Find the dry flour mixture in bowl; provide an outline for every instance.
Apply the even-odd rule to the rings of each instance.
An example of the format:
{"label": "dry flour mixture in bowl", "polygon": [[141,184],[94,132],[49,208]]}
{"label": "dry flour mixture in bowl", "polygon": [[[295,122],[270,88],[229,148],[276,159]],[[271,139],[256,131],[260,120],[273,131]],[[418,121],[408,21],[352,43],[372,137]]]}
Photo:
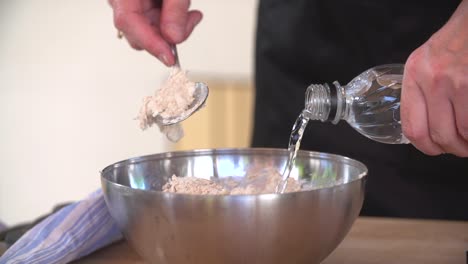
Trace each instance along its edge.
{"label": "dry flour mixture in bowl", "polygon": [[319,263],[334,250],[346,235],[361,209],[364,197],[364,188],[367,169],[362,163],[342,156],[308,151],[299,151],[285,194],[275,194],[275,188],[287,163],[289,152],[285,149],[217,149],[171,152],[134,158],[115,163],[105,168],[101,173],[102,186],[109,211],[131,246],[149,263],[167,263],[171,264],[210,263],[236,264],[243,263],[269,264],[278,263]]}

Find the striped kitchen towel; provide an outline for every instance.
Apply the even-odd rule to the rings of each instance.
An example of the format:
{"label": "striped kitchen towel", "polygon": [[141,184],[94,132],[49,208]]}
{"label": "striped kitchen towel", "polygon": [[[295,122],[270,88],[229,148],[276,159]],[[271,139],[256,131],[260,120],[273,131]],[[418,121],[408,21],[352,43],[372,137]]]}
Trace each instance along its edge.
{"label": "striped kitchen towel", "polygon": [[20,264],[24,263],[33,264],[51,264],[68,263],[91,253],[122,238],[122,235],[109,213],[106,206],[102,191],[99,189],[83,200],[69,205],[65,207],[43,220],[27,232],[4,253],[0,258],[0,264]]}

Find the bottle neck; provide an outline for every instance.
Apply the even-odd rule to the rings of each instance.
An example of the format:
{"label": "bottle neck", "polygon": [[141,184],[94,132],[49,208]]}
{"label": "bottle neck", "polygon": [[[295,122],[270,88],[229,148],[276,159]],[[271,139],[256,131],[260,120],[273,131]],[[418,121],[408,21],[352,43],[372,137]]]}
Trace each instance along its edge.
{"label": "bottle neck", "polygon": [[335,124],[345,117],[346,107],[346,101],[343,88],[336,80],[332,85],[326,84],[313,84],[308,87],[306,91],[305,106],[303,113],[305,117],[311,120],[320,120],[324,122],[327,121],[331,122]]}

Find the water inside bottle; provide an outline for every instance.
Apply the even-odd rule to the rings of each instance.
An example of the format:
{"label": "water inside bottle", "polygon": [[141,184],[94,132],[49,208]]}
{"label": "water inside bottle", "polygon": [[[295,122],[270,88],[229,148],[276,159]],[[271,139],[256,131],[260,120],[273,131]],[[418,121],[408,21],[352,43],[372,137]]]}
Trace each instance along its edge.
{"label": "water inside bottle", "polygon": [[[360,90],[354,97],[354,101],[351,106],[347,120],[349,124],[355,128],[359,132],[365,136],[379,142],[390,144],[394,144],[409,143],[402,133],[400,118],[400,102],[402,82],[402,75],[396,74],[382,74],[369,77],[366,81],[367,85]],[[352,81],[348,86],[352,91],[354,83]],[[355,82],[362,84],[362,80]]]}

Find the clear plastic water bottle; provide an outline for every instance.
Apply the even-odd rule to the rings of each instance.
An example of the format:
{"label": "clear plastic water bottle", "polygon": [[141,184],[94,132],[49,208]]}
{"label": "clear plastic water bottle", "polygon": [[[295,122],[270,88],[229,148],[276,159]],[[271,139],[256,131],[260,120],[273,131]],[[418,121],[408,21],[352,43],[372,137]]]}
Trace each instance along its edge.
{"label": "clear plastic water bottle", "polygon": [[336,124],[341,120],[344,120],[360,133],[369,138],[376,141],[389,144],[400,144],[409,143],[408,139],[402,133],[400,118],[400,100],[404,68],[404,64],[391,64],[387,65],[383,65],[372,68],[360,74],[345,86],[341,86],[336,80],[333,85],[325,84],[315,84],[308,87],[306,93],[305,108],[302,114],[306,118],[310,120],[316,120],[327,121]]}

